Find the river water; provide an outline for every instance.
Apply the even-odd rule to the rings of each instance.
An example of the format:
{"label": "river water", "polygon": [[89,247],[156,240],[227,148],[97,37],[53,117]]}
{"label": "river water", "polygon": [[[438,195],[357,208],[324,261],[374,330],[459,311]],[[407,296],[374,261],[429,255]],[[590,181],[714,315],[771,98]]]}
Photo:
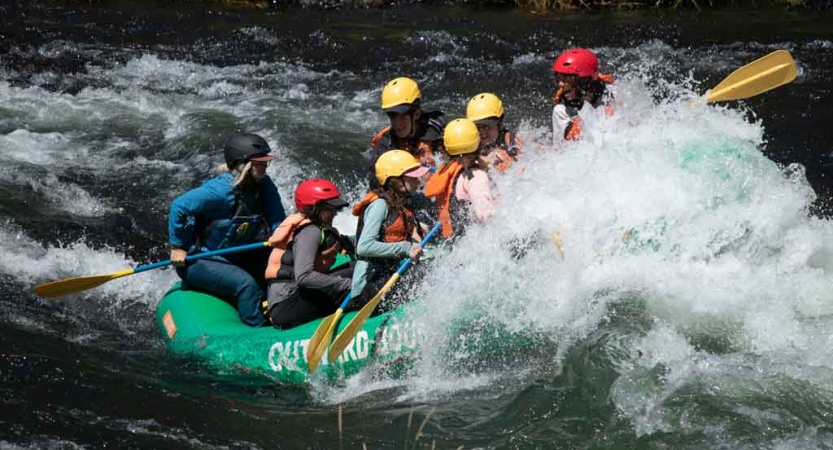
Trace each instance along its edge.
{"label": "river water", "polygon": [[[0,336],[0,449],[154,448],[366,448],[637,449],[808,449],[833,447],[833,225],[826,218],[831,209],[833,16],[824,12],[616,12],[534,15],[522,11],[448,6],[323,11],[227,12],[185,3],[160,7],[158,2],[55,3],[19,2],[0,6]],[[334,384],[318,380],[303,388],[217,375],[193,360],[168,354],[152,320],[156,303],[177,277],[166,269],[133,276],[66,299],[45,301],[32,294],[33,285],[67,277],[107,273],[166,257],[166,210],[172,198],[203,181],[219,161],[221,143],[235,128],[263,134],[281,157],[268,168],[288,207],[295,184],[311,175],[335,178],[354,202],[364,193],[362,168],[368,140],[387,123],[377,107],[382,84],[404,74],[421,83],[426,105],[460,116],[470,95],[493,90],[504,99],[509,123],[528,143],[523,170],[498,179],[502,201],[491,224],[473,230],[449,256],[433,261],[411,288],[425,306],[415,318],[429,336],[410,373],[395,377],[372,369]],[[591,47],[601,56],[603,70],[617,75],[618,114],[609,119],[590,114],[586,140],[569,148],[551,148],[548,133],[553,88],[549,65],[559,50],[576,45]],[[791,51],[801,68],[797,82],[747,101],[707,106],[695,100],[736,68],[781,47]],[[565,248],[563,260],[547,239],[531,243],[523,258],[512,258],[506,242],[554,231],[561,233]],[[474,310],[484,319],[463,333],[453,324]],[[489,338],[496,328],[515,337],[506,342]],[[349,232],[356,220],[339,216],[336,223]]]}

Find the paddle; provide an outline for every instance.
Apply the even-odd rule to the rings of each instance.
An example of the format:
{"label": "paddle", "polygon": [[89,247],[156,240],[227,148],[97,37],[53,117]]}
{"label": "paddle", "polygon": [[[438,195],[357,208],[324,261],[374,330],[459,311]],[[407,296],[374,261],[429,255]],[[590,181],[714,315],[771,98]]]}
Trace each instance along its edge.
{"label": "paddle", "polygon": [[[114,279],[131,275],[167,266],[173,263],[169,260],[158,262],[104,275],[89,276],[72,278],[39,285],[34,288],[35,293],[43,297],[58,297],[94,288]],[[268,242],[260,242],[246,245],[201,253],[187,256],[185,261],[190,261],[215,256],[251,250],[268,246]]]}
{"label": "paddle", "polygon": [[789,52],[782,50],[778,50],[763,57],[736,70],[710,91],[705,102],[714,102],[743,99],[755,96],[767,91],[791,82],[797,77],[797,68]]}
{"label": "paddle", "polygon": [[337,326],[338,321],[352,296],[349,292],[335,313],[324,318],[307,344],[306,353],[310,373],[314,372],[318,366]]}
{"label": "paddle", "polygon": [[[386,283],[372,299],[356,314],[348,325],[336,337],[329,350],[328,359],[330,363],[334,362],[340,355],[352,340],[367,320],[381,300],[384,295],[388,292],[405,271],[409,268],[413,261],[411,258],[406,258],[400,265],[397,271]],[[441,227],[441,223],[438,222],[423,239],[420,243],[420,247],[424,247],[433,237]]]}

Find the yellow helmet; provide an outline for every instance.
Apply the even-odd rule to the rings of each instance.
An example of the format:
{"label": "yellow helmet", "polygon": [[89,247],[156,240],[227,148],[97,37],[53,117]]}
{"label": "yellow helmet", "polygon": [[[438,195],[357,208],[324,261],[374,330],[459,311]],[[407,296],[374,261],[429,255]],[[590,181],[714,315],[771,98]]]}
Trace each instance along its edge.
{"label": "yellow helmet", "polygon": [[421,97],[421,92],[416,82],[409,78],[403,77],[399,77],[388,82],[382,91],[381,102],[381,107],[385,112],[389,112],[401,114],[407,112],[412,106],[420,101]]}
{"label": "yellow helmet", "polygon": [[444,145],[448,154],[454,156],[468,154],[477,151],[480,141],[479,133],[476,125],[470,119],[456,119],[446,125],[444,133]]}
{"label": "yellow helmet", "polygon": [[470,99],[467,106],[466,113],[467,118],[475,122],[486,119],[501,119],[504,115],[504,109],[501,100],[495,95],[491,93],[482,93],[476,95]]}
{"label": "yellow helmet", "polygon": [[396,149],[390,150],[382,154],[375,163],[375,171],[376,177],[380,184],[384,187],[387,180],[392,177],[399,177],[411,171],[423,167],[420,163],[413,155],[406,151]]}

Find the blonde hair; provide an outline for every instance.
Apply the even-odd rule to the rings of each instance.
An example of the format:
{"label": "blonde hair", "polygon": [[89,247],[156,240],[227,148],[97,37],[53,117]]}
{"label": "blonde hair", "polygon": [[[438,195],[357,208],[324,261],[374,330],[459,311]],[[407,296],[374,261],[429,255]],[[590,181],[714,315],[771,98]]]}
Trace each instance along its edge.
{"label": "blonde hair", "polygon": [[245,164],[238,164],[232,169],[229,168],[228,164],[224,163],[219,165],[215,170],[216,174],[231,173],[234,177],[233,186],[237,186],[241,183],[249,176],[252,165],[251,161],[246,161]]}

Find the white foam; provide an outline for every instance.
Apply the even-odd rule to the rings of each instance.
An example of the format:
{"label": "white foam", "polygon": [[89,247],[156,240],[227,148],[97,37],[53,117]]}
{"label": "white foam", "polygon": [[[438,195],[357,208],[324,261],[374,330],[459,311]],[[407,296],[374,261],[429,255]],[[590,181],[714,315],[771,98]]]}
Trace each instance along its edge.
{"label": "white foam", "polygon": [[[7,226],[0,228],[0,241],[4,242],[3,250],[0,254],[0,271],[12,275],[18,280],[30,286],[76,277],[108,274],[126,269],[137,264],[111,249],[93,249],[81,241],[65,245],[56,244],[45,248],[36,242],[27,237],[19,231]],[[178,279],[172,270],[156,270],[149,273],[138,274],[111,281],[91,290],[74,295],[84,298],[95,297],[109,299],[108,307],[116,308],[123,303],[142,303],[153,309],[169,287]]]}
{"label": "white foam", "polygon": [[[632,370],[643,371],[659,366],[672,367],[655,393],[621,387],[614,400],[643,434],[666,429],[663,400],[694,378],[729,373],[752,358],[763,373],[779,373],[797,364],[790,377],[805,377],[821,387],[829,384],[808,367],[820,365],[829,371],[833,357],[829,336],[833,335],[833,304],[829,291],[833,230],[828,221],[809,217],[808,209],[815,196],[799,166],[780,168],[762,154],[764,122],[747,122],[744,112],[720,106],[690,105],[697,93],[681,90],[677,100],[654,105],[646,99],[644,84],[639,76],[622,78],[617,86],[618,113],[609,119],[600,111],[584,112],[588,129],[582,142],[538,151],[532,139],[522,158],[523,172],[498,179],[502,200],[488,225],[472,227],[450,255],[434,260],[415,293],[427,309],[414,316],[428,338],[404,398],[426,399],[445,391],[437,385],[462,390],[478,385],[479,370],[453,362],[479,358],[480,347],[460,344],[455,323],[474,314],[523,336],[536,331],[559,343],[549,369],[557,372],[566,347],[596,331],[610,313],[610,306],[629,298],[641,298],[647,314],[658,319],[639,345],[643,355]],[[688,340],[702,331],[726,340],[733,351],[727,357],[694,350]],[[511,258],[505,242],[537,233],[544,238],[520,260]],[[530,360],[527,366],[496,367],[489,380],[518,379],[518,371],[535,370],[538,362]],[[547,233],[560,231],[566,253],[562,261]],[[458,348],[456,356],[437,349]],[[539,129],[530,135],[545,136]]]}
{"label": "white foam", "polygon": [[83,449],[87,448],[83,445],[80,445],[68,440],[60,439],[55,439],[44,438],[32,440],[27,443],[11,443],[7,441],[0,441],[0,450],[54,450]]}

